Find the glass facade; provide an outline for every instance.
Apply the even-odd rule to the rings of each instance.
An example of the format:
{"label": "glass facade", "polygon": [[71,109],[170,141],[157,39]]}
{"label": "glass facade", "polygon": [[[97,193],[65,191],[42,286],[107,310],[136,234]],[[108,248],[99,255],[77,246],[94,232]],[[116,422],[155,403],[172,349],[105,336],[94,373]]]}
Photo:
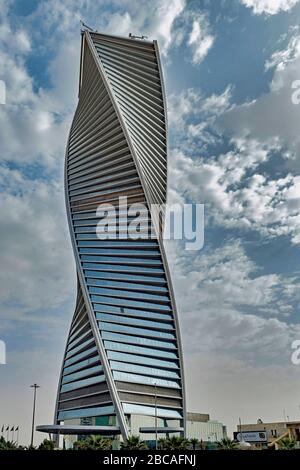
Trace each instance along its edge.
{"label": "glass facade", "polygon": [[[104,423],[117,423],[124,439],[129,435],[129,414],[155,415],[154,400],[157,404],[157,416],[184,425],[184,391],[181,348],[175,301],[161,238],[164,225],[164,208],[161,213],[158,225],[154,224],[149,207],[154,204],[163,206],[166,202],[167,180],[167,135],[165,101],[158,50],[155,42],[141,41],[85,32],[83,38],[79,101],[72,124],[67,147],[65,169],[65,187],[68,219],[78,275],[78,288],[76,306],[67,342],[57,398],[56,421]],[[139,216],[138,223],[133,209],[128,210],[127,205],[134,204]],[[105,220],[108,237],[99,232]]]}

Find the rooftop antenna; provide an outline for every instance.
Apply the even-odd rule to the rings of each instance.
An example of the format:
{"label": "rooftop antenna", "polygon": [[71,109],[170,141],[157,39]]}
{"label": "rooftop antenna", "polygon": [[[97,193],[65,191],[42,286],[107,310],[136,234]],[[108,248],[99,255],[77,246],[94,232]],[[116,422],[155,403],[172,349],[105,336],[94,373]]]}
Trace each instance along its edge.
{"label": "rooftop antenna", "polygon": [[134,35],[131,33],[129,33],[129,38],[132,39],[140,39],[144,40],[148,39],[148,37],[144,35],[140,36]]}
{"label": "rooftop antenna", "polygon": [[97,32],[97,30],[95,30],[89,26],[81,20],[80,21],[80,22],[82,26],[84,29],[85,30],[87,30],[93,32]]}

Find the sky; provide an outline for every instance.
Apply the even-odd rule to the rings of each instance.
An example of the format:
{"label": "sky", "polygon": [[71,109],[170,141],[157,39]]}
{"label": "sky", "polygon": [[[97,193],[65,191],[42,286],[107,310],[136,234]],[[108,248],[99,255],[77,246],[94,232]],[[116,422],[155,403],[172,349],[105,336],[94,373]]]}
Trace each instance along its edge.
{"label": "sky", "polygon": [[[52,424],[58,378],[65,342],[75,303],[75,268],[68,231],[63,192],[63,170],[66,139],[77,102],[80,46],[80,19],[99,31],[119,35],[142,34],[159,42],[166,85],[169,127],[169,202],[193,202],[205,205],[205,244],[201,251],[187,251],[181,242],[168,242],[167,247],[182,331],[189,411],[205,412],[224,423],[232,434],[240,416],[242,423],[300,418],[300,367],[291,363],[292,342],[300,338],[299,306],[300,298],[300,135],[299,131],[300,105],[292,99],[295,81],[300,79],[300,0],[290,0],[141,0],[2,0],[0,4],[0,79],[6,83],[6,105],[0,104],[0,337],[7,345],[7,365],[0,365],[0,424],[20,425],[20,442],[29,443],[32,407],[32,383],[38,382],[37,424]],[[36,443],[45,436],[36,434]]]}

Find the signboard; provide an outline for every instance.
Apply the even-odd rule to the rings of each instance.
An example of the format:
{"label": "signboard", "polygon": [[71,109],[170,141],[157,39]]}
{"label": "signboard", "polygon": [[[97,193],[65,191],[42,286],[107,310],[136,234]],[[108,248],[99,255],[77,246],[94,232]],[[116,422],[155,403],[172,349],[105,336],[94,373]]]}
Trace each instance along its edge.
{"label": "signboard", "polygon": [[240,442],[243,440],[243,441],[248,442],[267,442],[267,432],[265,431],[243,431],[242,433],[238,432],[234,432],[234,439]]}

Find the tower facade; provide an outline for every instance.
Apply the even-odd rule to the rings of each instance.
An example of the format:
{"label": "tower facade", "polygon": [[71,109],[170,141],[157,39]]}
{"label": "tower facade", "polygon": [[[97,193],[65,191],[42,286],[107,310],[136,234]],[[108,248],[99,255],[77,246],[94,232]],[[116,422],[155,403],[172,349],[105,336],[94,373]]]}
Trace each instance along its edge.
{"label": "tower facade", "polygon": [[185,403],[183,365],[179,327],[174,296],[162,239],[167,187],[167,123],[164,86],[157,43],[95,33],[84,31],[82,38],[79,93],[79,99],[68,140],[65,164],[65,190],[67,215],[76,264],[78,283],[76,306],[69,333],[59,383],[55,415],[55,424],[82,426],[88,425],[118,428],[125,441],[130,432],[130,415],[138,415],[155,420],[160,428],[183,430],[185,419]]}

